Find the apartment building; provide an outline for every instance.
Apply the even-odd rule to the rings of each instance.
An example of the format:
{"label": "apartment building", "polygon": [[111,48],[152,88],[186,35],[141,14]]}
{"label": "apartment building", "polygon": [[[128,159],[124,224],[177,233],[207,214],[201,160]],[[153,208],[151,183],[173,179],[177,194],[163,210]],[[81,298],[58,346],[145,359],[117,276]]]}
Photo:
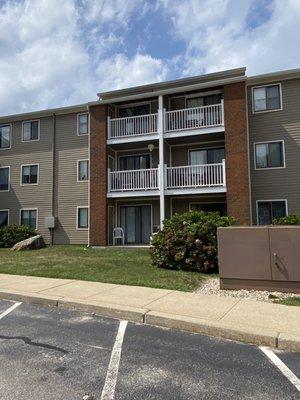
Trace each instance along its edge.
{"label": "apartment building", "polygon": [[98,94],[99,100],[82,105],[4,117],[0,117],[0,224],[27,224],[37,229],[49,243],[62,244],[86,243],[102,246],[113,244],[113,228],[123,227],[126,244],[147,244],[152,233],[161,227],[164,219],[178,212],[193,210],[216,211],[236,217],[240,224],[268,224],[275,217],[292,213],[300,213],[300,178],[298,165],[300,137],[300,69],[247,78],[244,67],[226,71]]}

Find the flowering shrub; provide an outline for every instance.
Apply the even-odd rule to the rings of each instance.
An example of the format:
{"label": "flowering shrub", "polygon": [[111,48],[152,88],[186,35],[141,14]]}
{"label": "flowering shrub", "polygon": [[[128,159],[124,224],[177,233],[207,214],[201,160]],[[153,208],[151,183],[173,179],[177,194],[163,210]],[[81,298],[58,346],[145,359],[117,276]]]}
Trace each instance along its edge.
{"label": "flowering shrub", "polygon": [[236,220],[231,217],[223,217],[218,214],[220,213],[195,211],[182,214],[176,214],[170,219],[165,221],[164,228],[152,237],[150,250],[151,254],[152,262],[156,267],[178,270],[182,270],[202,272],[211,272],[216,271],[218,267],[217,248],[217,228],[228,226],[235,224]]}
{"label": "flowering shrub", "polygon": [[272,221],[273,225],[300,225],[300,215],[290,215],[283,217],[276,219],[275,219]]}

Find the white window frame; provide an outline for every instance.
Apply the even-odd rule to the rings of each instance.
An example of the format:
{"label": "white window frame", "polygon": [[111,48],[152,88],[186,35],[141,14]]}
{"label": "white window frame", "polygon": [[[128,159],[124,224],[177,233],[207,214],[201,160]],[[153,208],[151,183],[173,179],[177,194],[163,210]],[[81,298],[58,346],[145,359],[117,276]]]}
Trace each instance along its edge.
{"label": "white window frame", "polygon": [[[89,206],[87,205],[85,206],[77,206],[76,209],[76,230],[83,231],[88,231],[89,229]],[[87,209],[88,211],[88,226],[86,228],[82,227],[80,227],[78,226],[79,218],[78,219],[79,213],[79,209]]]}
{"label": "white window frame", "polygon": [[[84,137],[88,135],[89,135],[90,131],[90,116],[89,112],[81,112],[83,113],[78,113],[77,116],[77,136],[82,137],[82,136]],[[85,133],[80,133],[80,128],[79,130],[80,125],[79,120],[81,115],[87,115],[88,119],[87,117],[88,123],[88,131]]]}
{"label": "white window frame", "polygon": [[8,168],[9,172],[8,177],[8,189],[6,190],[0,190],[1,193],[8,192],[10,191],[11,185],[10,187],[11,179],[11,171],[10,166],[2,166],[1,164],[0,169],[7,168]]}
{"label": "white window frame", "polygon": [[[226,156],[225,142],[222,146],[222,144],[218,146],[214,145],[207,147],[193,148],[189,148],[188,151],[188,165],[191,166],[190,161],[190,153],[194,151],[210,150],[217,149],[224,149],[225,154],[224,155],[224,160]],[[208,164],[203,164],[206,165],[210,165]]]}
{"label": "white window frame", "polygon": [[3,212],[4,211],[8,213],[8,221],[7,225],[11,224],[10,223],[10,209],[0,209],[0,212]]}
{"label": "white window frame", "polygon": [[[22,121],[22,125],[21,142],[24,142],[22,143],[38,141],[40,140],[40,119],[36,119],[34,120],[30,120]],[[31,123],[33,122],[38,122],[38,137],[37,139],[33,139],[25,140],[24,137],[24,125],[27,123]]]}
{"label": "white window frame", "polygon": [[[251,89],[252,103],[252,114],[259,114],[263,113],[274,112],[283,110],[282,91],[282,86],[280,82],[276,82],[274,83],[256,86],[253,86]],[[254,92],[255,89],[264,88],[270,86],[275,86],[278,85],[279,87],[280,104],[280,108],[276,109],[268,110],[255,111]]]}
{"label": "white window frame", "polygon": [[[281,169],[287,168],[286,167],[285,146],[284,140],[273,140],[271,141],[254,142],[253,144],[254,148],[254,169],[258,171]],[[274,143],[278,143],[280,142],[282,143],[283,159],[283,166],[277,167],[265,167],[259,168],[257,167],[256,158],[256,145],[263,144]]]}
{"label": "white window frame", "polygon": [[4,127],[8,126],[10,127],[10,131],[9,138],[10,145],[9,147],[5,147],[5,148],[0,147],[0,151],[3,150],[7,150],[11,149],[12,145],[12,124],[10,123],[6,123],[8,124],[0,124],[0,127]]}
{"label": "white window frame", "polygon": [[[150,113],[144,115],[150,115],[151,113],[151,101],[145,101],[141,102],[133,102],[131,103],[118,105],[116,108],[117,113],[119,116],[119,111],[120,109],[129,108],[137,106],[149,105],[149,109]],[[123,117],[116,117],[119,118],[125,118]],[[124,117],[127,118],[133,118],[131,117]]]}
{"label": "white window frame", "polygon": [[[77,181],[78,183],[85,182],[89,182],[89,177],[90,173],[89,166],[89,159],[79,159],[81,160],[77,160]],[[88,163],[88,179],[82,180],[79,179],[79,166],[80,162],[84,162],[82,161],[87,161]]]}
{"label": "white window frame", "polygon": [[38,208],[21,208],[19,211],[19,224],[21,227],[22,217],[22,211],[36,211],[36,227],[33,229],[38,230],[38,216],[39,218]]}
{"label": "white window frame", "polygon": [[259,226],[258,208],[258,203],[263,202],[284,202],[285,204],[286,216],[288,216],[288,203],[287,199],[258,199],[260,200],[256,200],[256,224]]}
{"label": "white window frame", "polygon": [[[30,164],[22,164],[20,170],[20,185],[23,186],[38,186],[39,184],[39,178],[40,170],[39,163],[34,163]],[[25,166],[37,166],[37,183],[24,183],[22,182],[23,172],[23,167],[27,167]]]}

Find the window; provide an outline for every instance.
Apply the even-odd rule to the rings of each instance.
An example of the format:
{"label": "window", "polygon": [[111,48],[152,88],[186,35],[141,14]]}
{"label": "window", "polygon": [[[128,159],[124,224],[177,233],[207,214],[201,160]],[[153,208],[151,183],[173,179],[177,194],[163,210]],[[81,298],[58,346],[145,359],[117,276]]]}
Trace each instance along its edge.
{"label": "window", "polygon": [[190,165],[200,165],[205,164],[222,163],[222,160],[225,159],[225,149],[223,148],[214,148],[212,149],[194,150],[190,150],[189,153],[189,161]]}
{"label": "window", "polygon": [[9,191],[10,181],[10,167],[0,167],[0,191]]}
{"label": "window", "polygon": [[4,125],[0,126],[0,149],[6,149],[11,147],[11,125]]}
{"label": "window", "polygon": [[86,114],[78,114],[78,121],[77,119],[78,124],[77,131],[78,135],[85,135],[89,133],[89,114],[85,113]]}
{"label": "window", "polygon": [[137,116],[141,115],[150,114],[150,104],[148,103],[146,104],[140,104],[129,106],[124,107],[120,107],[118,111],[118,116],[121,117],[128,117]]}
{"label": "window", "polygon": [[280,168],[284,167],[284,148],[283,141],[274,142],[258,143],[255,144],[255,165],[256,169],[271,168]]}
{"label": "window", "polygon": [[226,203],[191,203],[190,206],[190,210],[193,211],[215,212],[217,212],[222,216],[228,215],[227,214],[227,208]]}
{"label": "window", "polygon": [[275,200],[271,201],[257,201],[257,214],[258,224],[261,225],[268,225],[272,223],[273,219],[283,217],[287,215],[287,211],[286,200]]}
{"label": "window", "polygon": [[24,185],[34,184],[38,184],[38,176],[39,168],[38,164],[34,164],[36,165],[23,165],[21,168],[22,173],[21,180],[21,184]]}
{"label": "window", "polygon": [[0,210],[0,227],[7,226],[9,223],[9,210]]}
{"label": "window", "polygon": [[150,154],[143,154],[139,155],[121,156],[120,155],[119,162],[120,166],[120,170],[131,170],[144,169],[148,169],[152,166],[150,166],[151,163]]}
{"label": "window", "polygon": [[77,180],[80,181],[87,181],[89,178],[89,161],[87,160],[78,160],[78,164],[77,168],[78,174]]}
{"label": "window", "polygon": [[35,120],[37,121],[29,121],[23,122],[22,127],[22,141],[30,141],[39,140],[39,120]]}
{"label": "window", "polygon": [[272,110],[276,110],[281,109],[281,97],[280,92],[281,88],[279,84],[274,85],[270,85],[263,87],[259,87],[253,88],[253,104],[254,112],[258,112]]}
{"label": "window", "polygon": [[25,225],[30,227],[33,229],[37,229],[37,209],[22,209],[20,215],[20,225]]}
{"label": "window", "polygon": [[222,99],[222,94],[220,93],[218,94],[214,94],[202,96],[192,97],[187,98],[186,101],[186,106],[187,108],[191,108],[205,106],[216,104],[220,103]]}
{"label": "window", "polygon": [[88,227],[88,207],[78,207],[77,210],[77,229],[87,229]]}

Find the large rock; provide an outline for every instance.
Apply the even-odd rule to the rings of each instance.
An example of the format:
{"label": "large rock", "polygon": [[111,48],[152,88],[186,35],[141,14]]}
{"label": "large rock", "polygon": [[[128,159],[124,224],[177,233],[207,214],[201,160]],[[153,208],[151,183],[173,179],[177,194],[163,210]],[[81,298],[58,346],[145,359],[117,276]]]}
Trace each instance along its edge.
{"label": "large rock", "polygon": [[11,250],[16,251],[18,251],[28,249],[39,249],[45,247],[45,243],[42,236],[41,235],[37,235],[32,237],[31,237],[15,244],[12,248]]}

